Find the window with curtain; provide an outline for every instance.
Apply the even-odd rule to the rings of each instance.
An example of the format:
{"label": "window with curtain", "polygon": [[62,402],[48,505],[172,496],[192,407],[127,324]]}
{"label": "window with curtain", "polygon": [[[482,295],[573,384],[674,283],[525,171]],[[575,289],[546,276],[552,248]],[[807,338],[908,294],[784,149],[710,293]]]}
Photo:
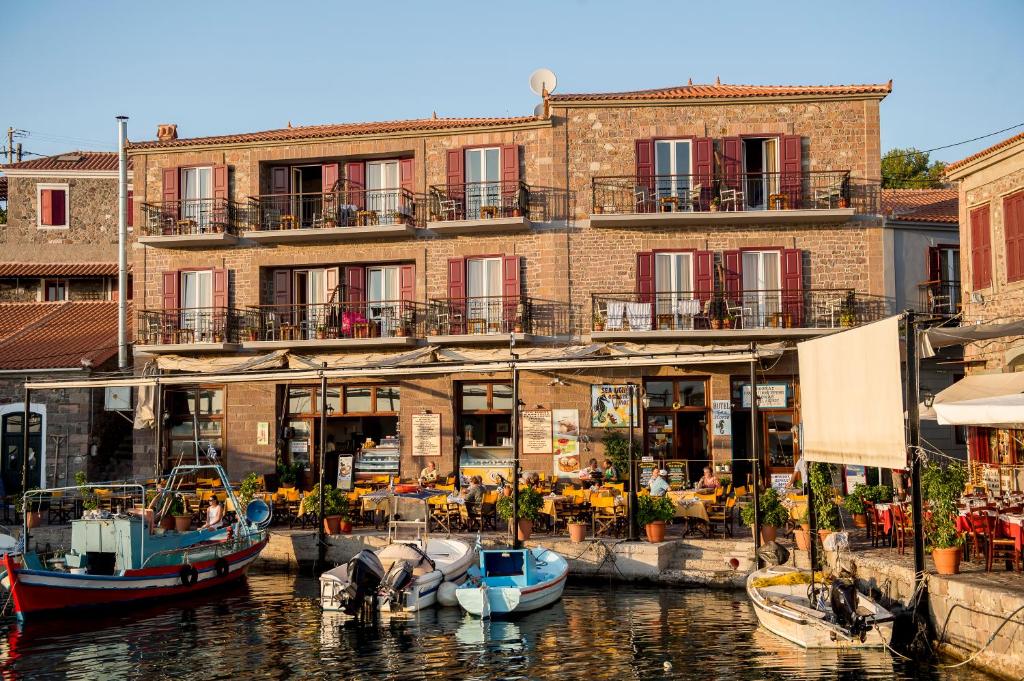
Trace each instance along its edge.
{"label": "window with curtain", "polygon": [[375,161],[366,163],[366,209],[378,212],[382,217],[398,209],[398,191],[400,186],[399,163],[396,159],[386,161]]}
{"label": "window with curtain", "polygon": [[466,211],[468,219],[479,219],[481,206],[500,206],[501,196],[500,179],[501,181],[500,151],[499,147],[467,149],[465,153]]}
{"label": "window with curtain", "polygon": [[692,314],[691,310],[682,310],[679,303],[683,300],[692,300],[694,296],[692,257],[692,253],[655,253],[655,283],[657,299],[657,310],[656,314],[676,316],[687,313]]}
{"label": "window with curtain", "polygon": [[659,197],[668,196],[682,197],[689,188],[690,184],[691,164],[691,145],[689,140],[656,140],[654,144],[655,166],[655,173],[657,177],[657,192]]}
{"label": "window with curtain", "polygon": [[500,258],[475,258],[467,260],[467,284],[466,288],[468,300],[467,311],[469,320],[483,320],[488,326],[493,322],[500,321],[502,313],[502,288],[501,284],[502,268],[502,262]]}
{"label": "window with curtain", "polygon": [[743,315],[743,328],[765,327],[770,315],[781,313],[781,252],[774,251],[743,251],[742,257]]}
{"label": "window with curtain", "polygon": [[182,220],[193,220],[201,231],[205,228],[212,209],[212,167],[194,167],[181,169],[180,186],[181,208],[180,212]]}
{"label": "window with curtain", "polygon": [[209,270],[182,272],[180,276],[180,304],[181,328],[194,330],[197,335],[212,331],[213,322],[211,309],[213,304],[212,287],[213,272]]}

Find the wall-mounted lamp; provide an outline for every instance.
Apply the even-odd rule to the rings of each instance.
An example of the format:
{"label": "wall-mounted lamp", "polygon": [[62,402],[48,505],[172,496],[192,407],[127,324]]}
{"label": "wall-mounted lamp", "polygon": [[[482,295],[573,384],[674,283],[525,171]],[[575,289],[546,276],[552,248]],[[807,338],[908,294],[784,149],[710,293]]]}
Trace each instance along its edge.
{"label": "wall-mounted lamp", "polygon": [[644,391],[641,398],[641,400],[644,410],[649,409],[651,403],[651,399],[649,395]]}
{"label": "wall-mounted lamp", "polygon": [[927,408],[931,408],[934,404],[935,396],[931,391],[926,389],[922,395],[922,399],[924,404]]}

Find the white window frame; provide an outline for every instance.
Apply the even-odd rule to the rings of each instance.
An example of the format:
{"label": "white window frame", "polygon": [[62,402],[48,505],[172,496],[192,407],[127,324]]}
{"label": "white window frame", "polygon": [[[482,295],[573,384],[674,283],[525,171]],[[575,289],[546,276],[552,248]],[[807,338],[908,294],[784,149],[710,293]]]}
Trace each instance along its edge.
{"label": "white window frame", "polygon": [[[70,191],[68,183],[37,183],[36,187],[37,191],[36,203],[37,225],[37,229],[48,230],[65,230],[70,228]],[[43,189],[50,190],[62,190],[65,194],[64,209],[65,207],[64,225],[46,225],[42,224],[41,202],[41,194]]]}
{"label": "white window frame", "polygon": [[[743,294],[743,318],[744,328],[764,328],[767,324],[767,320],[772,313],[781,311],[782,284],[784,276],[783,271],[783,259],[781,250],[766,248],[765,249],[745,250],[740,253],[743,276],[740,283]],[[757,255],[757,290],[746,287],[746,278],[748,274],[746,255]],[[768,255],[773,255],[777,260],[777,282],[766,282],[765,277],[764,259]]]}
{"label": "white window frame", "polygon": [[[390,213],[398,210],[400,184],[401,186],[401,168],[399,159],[379,159],[365,162],[365,177],[366,205],[367,209],[376,211],[382,216],[390,220]],[[392,187],[385,180],[388,173],[388,168],[393,168],[395,181]],[[375,176],[373,181],[381,186],[371,186],[371,176]],[[371,175],[371,166],[374,170]]]}
{"label": "white window frame", "polygon": [[70,278],[54,277],[45,277],[41,279],[41,283],[39,291],[39,302],[47,302],[46,296],[48,283],[52,281],[61,281],[64,283],[65,297],[61,302],[70,301],[71,299],[70,295],[71,291],[70,282]]}
{"label": "white window frame", "polygon": [[[654,139],[653,155],[655,190],[659,198],[663,196],[670,196],[681,197],[681,192],[688,192],[692,184],[692,177],[694,173],[693,144],[691,139],[684,138],[680,139]],[[657,150],[659,144],[668,144],[670,149],[669,158],[670,171],[667,186],[663,187],[659,176],[665,176],[659,172],[657,165]],[[675,171],[678,160],[678,150],[681,143],[686,143],[689,159],[689,169],[688,178],[682,180]]]}
{"label": "white window frame", "polygon": [[[501,201],[502,173],[502,151],[501,146],[494,145],[490,146],[469,148],[464,151],[464,173],[466,212],[467,219],[479,219],[481,206],[490,205],[500,205]],[[486,179],[486,153],[490,151],[497,151],[496,178],[492,179]],[[470,180],[468,176],[470,164],[469,159],[472,154],[478,154],[480,158],[481,179]]]}

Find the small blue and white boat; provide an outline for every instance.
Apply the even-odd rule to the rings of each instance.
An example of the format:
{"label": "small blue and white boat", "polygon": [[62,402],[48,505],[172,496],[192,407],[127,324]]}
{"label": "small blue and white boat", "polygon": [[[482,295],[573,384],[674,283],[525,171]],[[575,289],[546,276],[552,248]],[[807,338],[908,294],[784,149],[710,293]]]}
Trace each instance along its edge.
{"label": "small blue and white boat", "polygon": [[470,569],[468,580],[455,591],[460,606],[469,614],[483,618],[497,617],[534,611],[560,600],[566,582],[568,567],[565,558],[550,550],[538,547],[531,549],[511,549],[479,550],[479,564]]}

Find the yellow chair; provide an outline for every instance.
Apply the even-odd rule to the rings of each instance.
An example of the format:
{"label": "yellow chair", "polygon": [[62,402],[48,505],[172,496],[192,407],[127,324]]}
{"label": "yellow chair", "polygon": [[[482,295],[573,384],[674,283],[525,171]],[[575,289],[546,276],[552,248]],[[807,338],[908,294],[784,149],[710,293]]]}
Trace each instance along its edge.
{"label": "yellow chair", "polygon": [[602,534],[612,533],[618,536],[621,525],[621,521],[625,516],[623,512],[624,507],[617,505],[615,495],[591,494],[591,500],[594,536],[598,536]]}

